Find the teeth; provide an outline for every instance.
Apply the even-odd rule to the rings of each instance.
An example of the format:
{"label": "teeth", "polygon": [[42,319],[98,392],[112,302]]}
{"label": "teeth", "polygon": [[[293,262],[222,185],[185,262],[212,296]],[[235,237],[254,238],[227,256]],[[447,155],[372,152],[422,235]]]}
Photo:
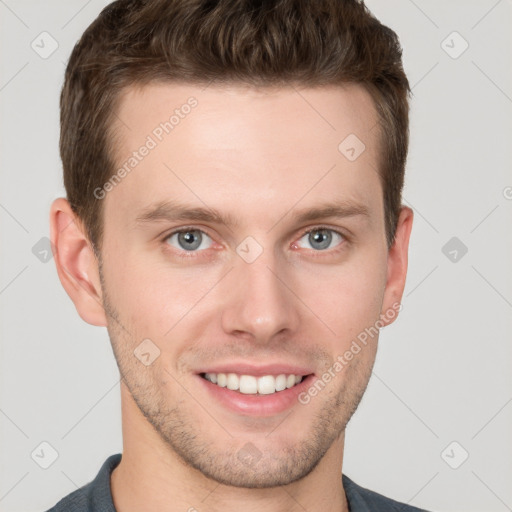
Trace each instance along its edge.
{"label": "teeth", "polygon": [[239,388],[239,379],[237,375],[233,373],[229,373],[228,375],[227,373],[227,383],[226,387],[231,390],[238,390]]}
{"label": "teeth", "polygon": [[303,376],[291,374],[288,375],[282,374],[276,376],[270,375],[266,375],[261,377],[257,377],[249,375],[238,375],[234,373],[217,373],[205,373],[204,377],[211,382],[221,387],[226,387],[231,390],[246,394],[272,394],[294,386],[302,381]]}
{"label": "teeth", "polygon": [[206,374],[210,377],[208,377],[211,382],[215,384],[218,382],[217,379],[217,374],[213,374],[214,373],[210,374]]}
{"label": "teeth", "polygon": [[257,377],[246,375],[242,375],[239,379],[239,389],[241,393],[248,394],[254,394],[258,392],[260,388]]}
{"label": "teeth", "polygon": [[286,389],[286,385],[287,381],[286,375],[282,374],[281,373],[275,380],[275,390],[277,391],[281,391],[285,389]]}

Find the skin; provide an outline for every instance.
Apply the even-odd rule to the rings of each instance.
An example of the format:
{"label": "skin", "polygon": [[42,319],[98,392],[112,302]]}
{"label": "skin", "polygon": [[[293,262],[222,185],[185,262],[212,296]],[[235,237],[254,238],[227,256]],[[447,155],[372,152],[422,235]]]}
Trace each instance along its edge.
{"label": "skin", "polygon": [[[236,414],[206,395],[195,372],[205,365],[233,360],[257,363],[284,362],[311,367],[318,378],[348,349],[353,339],[401,301],[407,270],[407,252],[414,213],[407,207],[402,207],[394,245],[388,250],[385,237],[383,194],[379,179],[379,131],[376,111],[368,93],[360,85],[314,88],[251,89],[240,85],[199,87],[187,84],[153,84],[127,90],[121,100],[116,128],[116,160],[120,166],[159,124],[193,95],[199,103],[104,199],[104,235],[100,262],[96,258],[81,224],[62,197],[51,206],[51,235],[59,278],[85,322],[107,327],[121,375],[123,456],[111,479],[113,498],[117,511],[253,510],[282,511],[348,510],[341,479],[345,427],[367,386],[376,354],[377,335],[306,406],[298,403],[283,413],[265,417]],[[209,207],[234,218],[236,224],[185,219],[137,223],[135,218],[158,200],[174,200],[192,207]],[[331,202],[364,204],[369,214],[339,218],[325,217],[298,224],[297,212]],[[188,252],[170,235],[175,229],[192,227],[206,232],[203,248]],[[338,144],[351,132],[364,142],[366,150],[352,163],[338,151]],[[334,236],[328,249],[319,250],[303,232],[321,227],[341,232],[345,237]],[[246,263],[235,250],[248,235],[254,238],[264,251],[253,263]],[[142,340],[150,338],[161,354],[147,367],[132,354]],[[236,454],[249,442],[261,455],[253,465],[244,464]]]}

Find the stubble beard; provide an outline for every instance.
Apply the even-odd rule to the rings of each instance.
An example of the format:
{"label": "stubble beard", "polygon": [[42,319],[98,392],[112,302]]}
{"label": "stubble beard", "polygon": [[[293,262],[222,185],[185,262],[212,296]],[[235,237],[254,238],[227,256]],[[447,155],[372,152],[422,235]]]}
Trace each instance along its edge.
{"label": "stubble beard", "polygon": [[[137,344],[122,326],[119,313],[108,298],[100,270],[103,294],[103,304],[108,320],[107,328],[120,374],[131,396],[143,415],[168,447],[172,455],[176,455],[186,464],[218,483],[230,486],[250,489],[275,487],[289,484],[304,478],[314,470],[331,446],[341,435],[360,402],[365,391],[371,374],[374,358],[369,363],[355,359],[344,370],[345,374],[337,389],[332,388],[334,380],[312,400],[310,404],[323,399],[323,405],[314,413],[308,426],[294,424],[293,410],[277,429],[285,431],[303,430],[302,438],[291,445],[269,448],[266,437],[258,436],[259,441],[251,442],[250,435],[246,439],[234,438],[219,426],[199,403],[181,389],[181,385],[176,381],[175,396],[185,397],[171,403],[163,385],[164,381],[173,381],[172,377],[166,378],[169,373],[160,366],[144,367],[132,353]],[[248,442],[258,456],[248,459],[239,455]],[[201,416],[191,417],[190,410],[199,410]],[[294,408],[310,407],[297,402]],[[156,368],[161,370],[162,375],[157,375]],[[225,442],[218,443],[223,435]]]}

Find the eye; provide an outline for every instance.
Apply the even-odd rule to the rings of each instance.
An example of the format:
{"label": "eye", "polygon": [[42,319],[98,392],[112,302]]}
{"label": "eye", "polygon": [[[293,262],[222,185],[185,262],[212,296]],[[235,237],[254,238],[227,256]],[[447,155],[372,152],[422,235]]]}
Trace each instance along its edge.
{"label": "eye", "polygon": [[209,248],[213,241],[207,234],[200,230],[196,229],[187,229],[185,230],[177,231],[168,236],[165,240],[172,246],[180,250],[191,251],[201,250]]}
{"label": "eye", "polygon": [[297,243],[298,247],[303,247],[301,243],[310,244],[304,248],[310,248],[319,251],[325,250],[336,246],[343,242],[344,238],[341,234],[331,229],[325,228],[316,228],[305,233]]}

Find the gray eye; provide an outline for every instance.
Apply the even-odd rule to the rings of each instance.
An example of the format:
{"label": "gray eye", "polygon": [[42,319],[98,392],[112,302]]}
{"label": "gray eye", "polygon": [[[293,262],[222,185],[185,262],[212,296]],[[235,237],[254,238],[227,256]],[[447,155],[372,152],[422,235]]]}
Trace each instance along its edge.
{"label": "gray eye", "polygon": [[188,251],[195,251],[198,249],[205,249],[210,247],[212,240],[208,235],[200,230],[194,229],[173,233],[168,239],[168,242],[176,248]]}
{"label": "gray eye", "polygon": [[329,229],[315,229],[306,234],[299,240],[299,245],[304,241],[310,248],[321,251],[330,248],[333,241],[338,243],[334,245],[339,245],[343,240],[343,236],[333,230]]}
{"label": "gray eye", "polygon": [[314,232],[309,233],[309,237],[308,240],[311,246],[316,249],[322,250],[328,248],[331,243],[332,239],[332,235],[329,231],[325,230],[312,231]]}

